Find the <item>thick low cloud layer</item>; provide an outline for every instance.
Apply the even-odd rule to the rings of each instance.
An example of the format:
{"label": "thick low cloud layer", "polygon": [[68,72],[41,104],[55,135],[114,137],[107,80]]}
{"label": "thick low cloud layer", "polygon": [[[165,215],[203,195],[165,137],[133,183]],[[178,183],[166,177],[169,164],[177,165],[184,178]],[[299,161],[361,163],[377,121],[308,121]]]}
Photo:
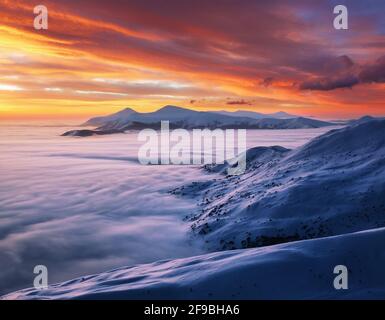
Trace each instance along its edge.
{"label": "thick low cloud layer", "polygon": [[136,142],[126,136],[101,138],[79,139],[63,138],[57,135],[69,128],[44,128],[22,127],[14,130],[0,127],[1,135],[8,138],[0,142],[0,172],[2,179],[0,186],[0,294],[20,288],[33,286],[33,269],[36,264],[48,266],[49,284],[122,266],[201,253],[199,243],[189,241],[187,224],[183,222],[184,215],[195,208],[194,203],[171,196],[166,191],[186,181],[199,179],[200,172],[182,166],[174,168],[141,166],[131,159],[137,158]]}

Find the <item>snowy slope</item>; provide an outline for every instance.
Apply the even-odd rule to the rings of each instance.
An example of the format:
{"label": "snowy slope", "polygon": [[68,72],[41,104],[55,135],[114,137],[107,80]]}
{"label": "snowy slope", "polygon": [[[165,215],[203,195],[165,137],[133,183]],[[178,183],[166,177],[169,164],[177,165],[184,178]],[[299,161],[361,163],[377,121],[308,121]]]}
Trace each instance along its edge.
{"label": "snowy slope", "polygon": [[[359,298],[383,299],[385,295],[385,279],[384,275],[385,251],[383,244],[385,240],[385,229],[377,229],[334,237],[302,241],[262,248],[228,251],[181,259],[122,268],[96,275],[83,277],[52,286],[44,290],[27,289],[7,295],[2,299],[355,299]],[[333,284],[334,276],[333,272],[335,265],[345,264],[349,271],[349,290],[335,290]]]}
{"label": "snowy slope", "polygon": [[[196,198],[199,203],[199,210],[186,217],[194,233],[205,238],[209,250],[221,250],[262,246],[291,241],[335,235],[385,226],[385,120],[379,120],[331,131],[313,140],[301,148],[291,151],[281,148],[256,148],[249,150],[247,155],[248,169],[244,175],[228,177],[183,186],[172,191],[173,194]],[[205,167],[208,171],[225,172],[226,166]]]}
{"label": "snowy slope", "polygon": [[116,121],[120,121],[121,123],[125,123],[129,121],[130,117],[138,113],[134,110],[129,108],[125,108],[125,109],[111,115],[92,118],[86,122],[81,126],[101,126],[106,123],[109,122]]}

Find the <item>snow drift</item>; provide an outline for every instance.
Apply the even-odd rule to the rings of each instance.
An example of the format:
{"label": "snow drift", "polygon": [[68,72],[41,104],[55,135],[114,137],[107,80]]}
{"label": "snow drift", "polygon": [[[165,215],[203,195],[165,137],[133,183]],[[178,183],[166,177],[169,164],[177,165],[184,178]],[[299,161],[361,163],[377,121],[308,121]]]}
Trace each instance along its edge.
{"label": "snow drift", "polygon": [[[354,299],[361,298],[382,299],[385,294],[385,280],[383,267],[385,263],[385,250],[382,245],[385,240],[385,229],[375,230],[322,239],[308,240],[262,248],[220,252],[194,257],[160,262],[117,269],[109,272],[83,277],[49,287],[43,290],[27,289],[4,296],[3,299]],[[333,271],[335,266],[342,264],[349,267],[349,290],[335,290],[333,284],[334,276]]]}

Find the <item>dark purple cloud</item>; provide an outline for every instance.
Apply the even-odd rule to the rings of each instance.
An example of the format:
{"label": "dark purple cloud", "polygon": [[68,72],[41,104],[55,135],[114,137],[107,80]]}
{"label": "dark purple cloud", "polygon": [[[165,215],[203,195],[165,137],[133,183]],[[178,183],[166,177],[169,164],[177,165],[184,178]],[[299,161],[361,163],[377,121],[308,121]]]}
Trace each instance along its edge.
{"label": "dark purple cloud", "polygon": [[367,65],[361,66],[354,64],[352,60],[347,56],[343,56],[339,61],[346,66],[343,68],[337,68],[342,66],[335,63],[335,69],[330,70],[336,70],[335,74],[328,77],[321,77],[305,81],[300,84],[300,90],[309,90],[328,91],[343,88],[350,88],[361,83],[385,83],[385,56],[382,56],[373,63]]}
{"label": "dark purple cloud", "polygon": [[355,85],[359,83],[359,79],[352,75],[348,75],[350,76],[346,76],[339,78],[332,79],[322,78],[324,79],[311,80],[304,82],[300,85],[300,89],[303,90],[311,90],[328,91],[341,88],[351,88]]}
{"label": "dark purple cloud", "polygon": [[359,73],[359,77],[362,82],[367,83],[384,83],[385,81],[385,56],[383,56],[377,60],[374,64],[370,65],[365,68]]}
{"label": "dark purple cloud", "polygon": [[274,80],[274,78],[272,77],[267,77],[262,80],[264,81],[261,81],[261,84],[266,87],[271,86]]}

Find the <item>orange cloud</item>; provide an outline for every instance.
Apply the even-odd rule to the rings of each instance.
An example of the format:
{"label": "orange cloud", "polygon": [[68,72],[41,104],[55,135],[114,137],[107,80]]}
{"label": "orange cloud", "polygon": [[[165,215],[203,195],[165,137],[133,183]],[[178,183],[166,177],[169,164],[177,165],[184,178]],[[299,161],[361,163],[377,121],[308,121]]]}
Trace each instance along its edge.
{"label": "orange cloud", "polygon": [[[243,108],[265,112],[284,110],[298,114],[325,117],[350,117],[367,113],[376,115],[385,114],[382,75],[375,62],[384,46],[384,39],[380,24],[376,24],[376,12],[369,22],[367,16],[359,16],[355,20],[361,27],[356,34],[350,31],[340,44],[340,35],[332,32],[319,21],[326,21],[320,0],[310,3],[302,0],[294,7],[280,0],[262,4],[254,1],[217,3],[213,1],[192,2],[171,0],[166,3],[151,1],[144,3],[136,1],[68,1],[64,2],[46,1],[49,12],[49,30],[37,31],[33,29],[33,7],[29,2],[0,0],[0,114],[2,119],[37,117],[87,117],[91,115],[107,113],[128,106],[144,111],[153,110],[165,104],[190,105],[191,100],[195,101],[192,107],[202,109],[223,109],[236,107],[227,101],[247,101]],[[340,82],[325,82],[339,70],[344,76],[345,61],[354,60],[353,67],[367,65],[371,75],[376,75],[377,83],[355,83],[352,89],[344,89]],[[329,91],[300,90],[323,87]],[[311,9],[318,9],[316,17]]]}

